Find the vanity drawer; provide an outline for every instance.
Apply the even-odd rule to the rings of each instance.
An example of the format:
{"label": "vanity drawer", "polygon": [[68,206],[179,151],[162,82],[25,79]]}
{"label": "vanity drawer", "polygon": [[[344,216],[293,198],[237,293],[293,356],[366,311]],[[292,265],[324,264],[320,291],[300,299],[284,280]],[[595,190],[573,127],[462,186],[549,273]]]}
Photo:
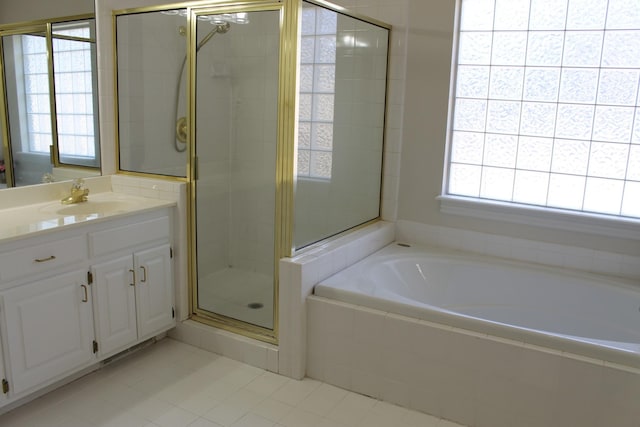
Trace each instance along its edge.
{"label": "vanity drawer", "polygon": [[152,243],[168,242],[170,234],[170,226],[169,217],[160,217],[123,226],[96,232],[89,233],[89,245],[91,256],[95,257],[119,251],[125,249]]}
{"label": "vanity drawer", "polygon": [[19,278],[44,272],[51,271],[56,268],[71,264],[75,262],[82,261],[87,258],[87,245],[84,233],[83,235],[57,240],[23,248],[0,254],[0,282],[8,281]]}

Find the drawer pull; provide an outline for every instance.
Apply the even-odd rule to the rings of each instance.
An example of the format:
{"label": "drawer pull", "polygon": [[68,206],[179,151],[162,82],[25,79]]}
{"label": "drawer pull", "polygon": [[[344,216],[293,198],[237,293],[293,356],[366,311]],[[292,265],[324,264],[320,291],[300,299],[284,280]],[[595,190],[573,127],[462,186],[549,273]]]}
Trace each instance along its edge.
{"label": "drawer pull", "polygon": [[135,286],[136,279],[135,275],[135,271],[133,269],[129,269],[129,273],[130,272],[132,273],[132,277],[133,279],[131,284],[130,282],[130,286]]}
{"label": "drawer pull", "polygon": [[139,267],[142,269],[143,273],[143,278],[141,279],[141,283],[145,283],[147,280],[147,276],[146,267],[144,266]]}
{"label": "drawer pull", "polygon": [[88,295],[87,286],[85,285],[81,285],[81,289],[82,288],[84,292],[84,296],[83,297],[82,302],[88,302]]}
{"label": "drawer pull", "polygon": [[41,263],[54,260],[57,258],[53,255],[50,256],[46,258],[39,258],[34,260],[35,262],[40,263]]}

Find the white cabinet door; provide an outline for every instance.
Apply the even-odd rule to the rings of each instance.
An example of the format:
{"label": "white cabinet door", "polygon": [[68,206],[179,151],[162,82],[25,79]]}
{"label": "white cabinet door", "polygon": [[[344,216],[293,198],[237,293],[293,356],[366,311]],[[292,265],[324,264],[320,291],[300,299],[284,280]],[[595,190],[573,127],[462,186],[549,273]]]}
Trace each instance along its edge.
{"label": "white cabinet door", "polygon": [[92,271],[94,280],[93,284],[94,312],[96,331],[96,339],[99,345],[99,356],[103,358],[122,350],[135,343],[137,339],[136,321],[135,288],[132,260],[132,256],[128,255],[114,260],[93,266]]}
{"label": "white cabinet door", "polygon": [[7,381],[7,377],[5,375],[4,365],[3,354],[2,343],[0,339],[0,381],[2,381],[2,384],[0,384],[0,407],[4,405],[7,398],[7,393],[2,392],[2,385],[3,387],[5,381]]}
{"label": "white cabinet door", "polygon": [[173,280],[170,253],[170,245],[167,244],[151,249],[134,253],[134,264],[136,268],[136,293],[138,328],[138,339],[145,339],[167,329],[175,326],[175,321],[173,307]]}
{"label": "white cabinet door", "polygon": [[93,361],[93,324],[91,292],[86,282],[86,271],[82,270],[60,275],[16,287],[2,292],[4,318],[7,334],[6,344],[8,348],[5,354],[8,358],[10,376],[10,394],[18,394],[79,369]]}

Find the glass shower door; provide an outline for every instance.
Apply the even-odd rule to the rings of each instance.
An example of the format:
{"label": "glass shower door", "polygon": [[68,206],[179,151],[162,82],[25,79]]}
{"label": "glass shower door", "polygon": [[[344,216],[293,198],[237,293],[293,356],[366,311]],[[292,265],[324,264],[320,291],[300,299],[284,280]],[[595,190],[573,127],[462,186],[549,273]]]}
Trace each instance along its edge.
{"label": "glass shower door", "polygon": [[274,259],[278,90],[280,10],[255,10],[241,13],[198,14],[196,23],[195,82],[195,123],[194,158],[196,163],[193,190],[196,259],[194,268],[196,277],[194,301],[194,312],[225,323],[241,322],[270,330],[274,329]]}

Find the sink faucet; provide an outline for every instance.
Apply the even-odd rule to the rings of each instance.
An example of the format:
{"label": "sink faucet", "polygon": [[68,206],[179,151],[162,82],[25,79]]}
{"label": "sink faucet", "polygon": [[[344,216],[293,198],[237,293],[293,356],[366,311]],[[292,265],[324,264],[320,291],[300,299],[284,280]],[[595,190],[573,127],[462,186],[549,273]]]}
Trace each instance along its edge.
{"label": "sink faucet", "polygon": [[63,204],[73,204],[87,201],[89,192],[89,189],[85,187],[84,180],[80,178],[74,180],[72,184],[71,191],[70,195],[62,199],[61,202]]}

